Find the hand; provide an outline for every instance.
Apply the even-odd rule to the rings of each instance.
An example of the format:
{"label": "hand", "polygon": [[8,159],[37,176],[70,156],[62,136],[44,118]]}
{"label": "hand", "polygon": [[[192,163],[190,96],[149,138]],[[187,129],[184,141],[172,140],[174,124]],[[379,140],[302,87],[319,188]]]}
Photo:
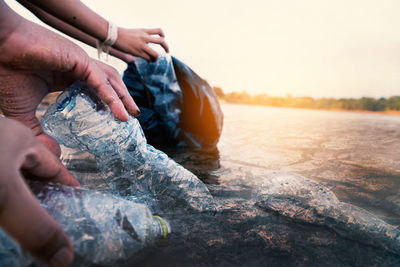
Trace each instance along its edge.
{"label": "hand", "polygon": [[[98,60],[93,59],[98,67],[103,71],[106,76],[108,81],[113,88],[118,92],[120,92],[119,95],[120,100],[127,106],[136,106],[135,102],[134,101],[127,90],[125,85],[121,79],[119,74],[116,69]],[[137,115],[140,115],[140,111],[139,108],[136,112]],[[129,59],[128,55],[127,55],[126,59]]]}
{"label": "hand", "polygon": [[38,259],[52,266],[66,266],[73,260],[73,248],[69,239],[59,224],[44,210],[41,207],[24,182],[23,177],[37,180],[57,182],[67,185],[74,186],[80,185],[63,166],[59,160],[42,144],[37,140],[30,130],[18,122],[13,120],[0,117],[0,224],[2,228],[18,241],[20,245]]}
{"label": "hand", "polygon": [[148,61],[156,61],[158,56],[157,52],[150,47],[147,43],[152,43],[161,45],[168,54],[169,50],[168,46],[165,40],[165,35],[161,29],[132,29],[118,28],[118,38],[114,46],[120,50],[126,53],[130,54],[134,56],[141,57]]}
{"label": "hand", "polygon": [[56,155],[60,155],[60,148],[55,140],[44,134],[35,115],[36,108],[42,99],[47,93],[64,89],[76,80],[85,80],[89,86],[93,87],[99,96],[110,108],[118,120],[127,121],[129,117],[127,111],[133,115],[139,115],[139,110],[129,94],[118,73],[110,67],[92,60],[81,48],[64,38],[33,23],[26,20],[21,17],[18,21],[17,25],[0,44],[0,107],[6,116],[20,121],[32,129],[33,133]]}

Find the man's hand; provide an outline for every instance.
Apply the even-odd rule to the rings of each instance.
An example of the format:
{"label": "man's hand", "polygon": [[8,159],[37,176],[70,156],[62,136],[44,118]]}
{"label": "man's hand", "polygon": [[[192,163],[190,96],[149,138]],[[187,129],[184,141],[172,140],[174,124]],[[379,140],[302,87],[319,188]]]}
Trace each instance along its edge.
{"label": "man's hand", "polygon": [[92,59],[80,48],[63,37],[24,19],[16,14],[1,1],[0,4],[2,19],[6,18],[2,27],[10,27],[10,31],[1,30],[8,33],[4,37],[0,36],[0,108],[7,117],[11,117],[27,125],[42,142],[56,154],[60,153],[59,146],[55,140],[44,134],[35,115],[36,108],[42,99],[47,93],[64,89],[76,80],[84,80],[96,91],[98,95],[110,108],[118,120],[127,121],[129,117],[127,111],[133,115],[139,115],[139,110],[129,94],[119,75],[112,67],[100,65]]}
{"label": "man's hand", "polygon": [[42,144],[37,140],[30,130],[18,122],[13,120],[0,117],[0,226],[18,241],[20,245],[38,259],[52,266],[67,266],[73,260],[73,248],[69,239],[63,230],[53,218],[44,210],[41,207],[24,182],[23,177],[36,180],[58,182],[66,185],[75,186],[80,185],[63,166],[59,160]]}

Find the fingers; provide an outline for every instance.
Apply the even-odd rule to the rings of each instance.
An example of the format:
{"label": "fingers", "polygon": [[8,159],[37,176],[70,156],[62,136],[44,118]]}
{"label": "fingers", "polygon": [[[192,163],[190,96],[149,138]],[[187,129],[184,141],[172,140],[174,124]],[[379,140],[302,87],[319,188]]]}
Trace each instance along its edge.
{"label": "fingers", "polygon": [[149,62],[153,62],[154,61],[151,56],[147,54],[144,50],[144,49],[139,52],[139,57],[143,58],[144,59]]}
{"label": "fingers", "polygon": [[126,111],[125,107],[115,91],[111,84],[107,79],[106,75],[97,65],[94,60],[89,59],[90,61],[86,69],[85,79],[88,85],[94,89],[99,97],[108,105],[111,111],[117,119],[123,121],[127,121],[129,118],[128,112]]}
{"label": "fingers", "polygon": [[39,141],[43,144],[58,158],[61,156],[61,150],[60,146],[56,140],[48,135],[44,133],[42,133],[36,136]]}
{"label": "fingers", "polygon": [[[106,81],[105,83],[100,85],[101,86],[95,86],[94,88],[98,95],[109,107],[114,116],[121,121],[125,122],[129,120],[129,116],[127,111],[125,107],[112,87],[110,82]],[[90,85],[91,85],[89,81],[88,83]]]}
{"label": "fingers", "polygon": [[110,50],[110,54],[122,60],[123,61],[128,64],[134,60],[134,56],[127,53],[125,53],[111,47]]}
{"label": "fingers", "polygon": [[148,42],[149,42],[161,45],[168,54],[169,52],[169,48],[166,42],[164,37],[152,36],[150,36],[148,40]]}
{"label": "fingers", "polygon": [[34,178],[38,180],[57,182],[65,185],[72,186],[80,186],[79,182],[71,175],[56,156],[41,143],[36,141],[36,138],[34,144],[28,149],[27,149],[25,157],[21,167],[21,171],[28,177]]}
{"label": "fingers", "polygon": [[162,30],[158,28],[152,29],[131,29],[119,28],[119,35],[116,43],[114,47],[122,51],[122,52],[130,54],[134,56],[140,57],[150,62],[157,60],[158,54],[147,44],[152,43],[159,45],[169,54],[169,48],[165,40],[165,36]]}
{"label": "fingers", "polygon": [[[37,258],[52,266],[66,266],[72,261],[73,255],[72,245],[65,233],[55,220],[42,209],[26,185],[21,175],[22,172],[32,173],[36,176],[43,176],[49,180],[54,175],[56,181],[65,181],[60,177],[70,176],[62,174],[58,169],[62,166],[58,159],[39,142],[28,128],[19,123],[14,120],[3,118],[0,121],[0,223],[1,227],[17,240],[21,245],[24,248]],[[45,168],[49,168],[47,173]],[[45,164],[41,163],[45,160]]]}
{"label": "fingers", "polygon": [[158,57],[158,53],[154,50],[148,46],[145,46],[143,49],[146,54],[150,57],[150,61],[154,62],[155,61],[156,61]]}
{"label": "fingers", "polygon": [[140,116],[140,110],[129,93],[127,89],[123,83],[123,87],[120,83],[120,80],[110,79],[109,81],[115,90],[118,96],[125,106],[130,114],[136,117]]}
{"label": "fingers", "polygon": [[[162,30],[158,28],[154,29],[147,29],[144,31],[150,35],[148,42],[149,42],[161,45],[168,54],[169,52],[169,48],[165,40],[165,36]],[[160,35],[158,36],[153,36],[155,35]]]}
{"label": "fingers", "polygon": [[[38,140],[29,129],[12,119],[1,119],[0,124],[5,129],[1,129],[0,140],[0,169],[5,168],[12,169],[15,165],[19,164],[18,168],[30,177],[42,180],[57,182],[67,185],[74,186],[78,186],[79,184],[71,174],[66,169],[55,155],[40,142]],[[3,164],[8,160],[13,159],[10,164],[13,164],[7,167]],[[48,138],[53,140],[56,144],[56,141],[48,136]]]}
{"label": "fingers", "polygon": [[[138,108],[134,102],[127,97],[127,91],[126,87],[123,83],[119,74],[115,69],[99,61],[90,58],[86,56],[83,60],[78,58],[75,60],[77,61],[76,66],[71,74],[76,79],[78,79],[86,81],[88,85],[94,89],[100,99],[102,99],[106,105],[108,105],[115,118],[121,121],[128,121],[129,117],[128,110],[132,115],[136,116],[140,113]],[[122,101],[120,98],[121,95]]]}
{"label": "fingers", "polygon": [[103,70],[107,77],[107,79],[110,84],[115,91],[117,95],[122,102],[125,107],[130,114],[136,117],[140,115],[140,111],[138,107],[129,93],[119,74],[115,69],[104,63],[97,60],[95,60],[96,64]]}
{"label": "fingers", "polygon": [[[52,266],[67,266],[73,261],[73,248],[71,243],[64,231],[52,217],[48,213],[43,210],[37,201],[33,196],[20,175],[13,177],[1,177],[0,186],[0,226],[18,241],[21,246],[32,254],[36,258]],[[6,180],[3,178],[10,178]]]}
{"label": "fingers", "polygon": [[163,31],[161,30],[163,29],[158,28],[154,28],[152,29],[145,29],[145,33],[146,32],[150,35],[158,35],[162,37],[165,37],[165,35]]}

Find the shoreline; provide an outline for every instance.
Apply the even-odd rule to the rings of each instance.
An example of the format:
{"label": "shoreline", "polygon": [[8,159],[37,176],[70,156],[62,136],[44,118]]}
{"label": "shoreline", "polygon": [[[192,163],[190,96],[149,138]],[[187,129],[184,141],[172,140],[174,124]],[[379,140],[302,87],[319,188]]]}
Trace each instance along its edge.
{"label": "shoreline", "polygon": [[[254,106],[274,107],[285,108],[305,109],[312,110],[326,111],[341,112],[355,113],[374,114],[385,115],[396,116],[400,116],[400,110],[373,111],[367,110],[358,110],[336,109],[322,109],[302,107],[279,106],[271,105],[262,105],[246,103],[236,103],[228,102],[223,99],[218,99],[220,104],[234,104]],[[44,114],[48,106],[55,101],[57,97],[61,92],[55,92],[47,94],[37,108],[36,113],[40,120]],[[0,115],[3,114],[0,108]]]}
{"label": "shoreline", "polygon": [[387,115],[396,116],[400,116],[400,110],[393,110],[379,111],[361,110],[355,110],[337,109],[315,109],[318,110],[322,110],[340,112],[345,112],[358,113],[375,114]]}
{"label": "shoreline", "polygon": [[379,111],[361,110],[357,110],[337,109],[319,109],[315,108],[299,107],[282,106],[268,105],[263,105],[244,103],[236,103],[228,102],[222,99],[218,99],[221,104],[236,104],[243,105],[256,106],[273,107],[284,108],[305,109],[309,110],[328,111],[338,112],[357,113],[374,114],[381,115],[400,116],[400,110],[393,110]]}

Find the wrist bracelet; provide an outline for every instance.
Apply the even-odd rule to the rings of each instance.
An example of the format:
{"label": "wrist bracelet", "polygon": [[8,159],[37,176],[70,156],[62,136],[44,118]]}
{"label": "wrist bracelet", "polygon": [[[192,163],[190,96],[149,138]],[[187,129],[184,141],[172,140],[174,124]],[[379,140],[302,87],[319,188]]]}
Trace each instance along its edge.
{"label": "wrist bracelet", "polygon": [[98,58],[101,59],[101,55],[103,51],[104,52],[106,53],[106,60],[108,60],[109,50],[112,45],[117,41],[118,35],[118,28],[115,24],[110,21],[108,23],[108,28],[107,37],[105,41],[103,42],[101,42],[97,40],[96,47],[97,45],[98,54]]}

